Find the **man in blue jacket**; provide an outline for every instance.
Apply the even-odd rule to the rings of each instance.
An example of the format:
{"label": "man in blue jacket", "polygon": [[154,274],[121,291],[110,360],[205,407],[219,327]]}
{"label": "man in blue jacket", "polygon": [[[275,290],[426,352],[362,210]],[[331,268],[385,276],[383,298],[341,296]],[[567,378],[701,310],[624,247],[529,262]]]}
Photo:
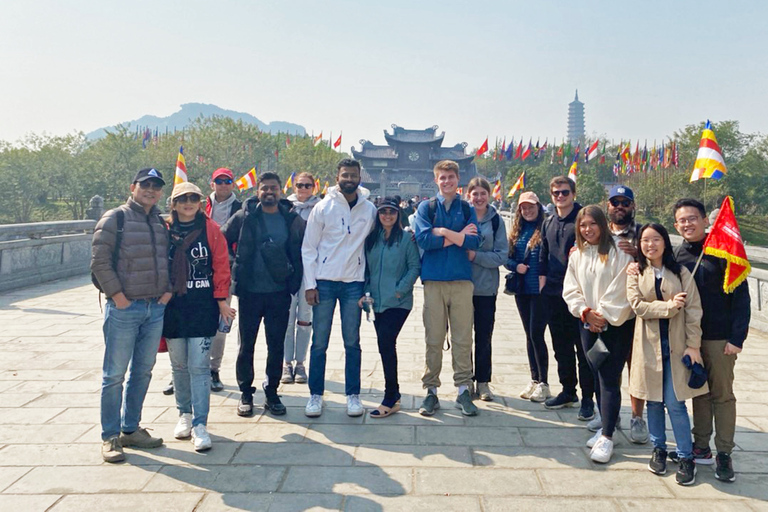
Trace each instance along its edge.
{"label": "man in blue jacket", "polygon": [[415,220],[415,231],[417,244],[424,252],[422,259],[421,277],[424,287],[424,309],[423,316],[426,340],[426,369],[422,381],[427,395],[420,408],[420,414],[431,417],[439,407],[437,389],[440,385],[440,373],[442,366],[442,349],[449,326],[452,345],[452,361],[454,372],[454,385],[459,389],[456,405],[464,415],[473,416],[477,414],[477,408],[473,403],[469,389],[472,383],[472,340],[473,298],[472,267],[467,254],[467,250],[477,250],[480,244],[476,215],[473,209],[457,195],[459,176],[459,166],[455,161],[444,160],[437,163],[434,168],[435,181],[440,191],[437,196],[419,205]]}

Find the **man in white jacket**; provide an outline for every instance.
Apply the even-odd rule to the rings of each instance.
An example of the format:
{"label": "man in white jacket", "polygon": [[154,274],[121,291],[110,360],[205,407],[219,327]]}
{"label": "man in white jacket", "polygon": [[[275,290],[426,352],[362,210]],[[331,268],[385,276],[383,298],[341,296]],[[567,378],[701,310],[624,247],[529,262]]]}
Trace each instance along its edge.
{"label": "man in white jacket", "polygon": [[360,389],[361,350],[359,333],[361,314],[358,302],[363,295],[365,271],[364,243],[373,226],[377,209],[368,199],[369,191],[359,186],[361,179],[359,161],[344,158],[337,165],[337,186],[330,189],[324,199],[313,208],[308,219],[302,249],[306,295],[307,303],[313,307],[313,332],[310,352],[309,387],[311,395],[304,412],[309,417],[317,417],[322,414],[326,359],[336,301],[339,302],[345,351],[345,393],[347,397],[347,415],[360,416],[365,412],[359,397]]}

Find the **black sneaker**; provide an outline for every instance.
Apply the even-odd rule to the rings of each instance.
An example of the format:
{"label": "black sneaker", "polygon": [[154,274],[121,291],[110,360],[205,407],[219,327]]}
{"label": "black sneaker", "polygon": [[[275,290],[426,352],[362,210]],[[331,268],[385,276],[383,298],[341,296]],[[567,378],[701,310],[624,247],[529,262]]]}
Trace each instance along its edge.
{"label": "black sneaker", "polygon": [[544,404],[547,409],[559,409],[567,407],[576,407],[579,405],[579,401],[578,397],[574,394],[568,393],[564,391],[556,396],[548,399]]}
{"label": "black sneaker", "polygon": [[276,395],[270,396],[266,396],[264,406],[265,410],[266,410],[277,416],[284,415],[286,414],[286,407],[282,403],[278,395],[274,394]]}
{"label": "black sneaker", "polygon": [[215,392],[219,392],[224,390],[224,386],[220,379],[219,372],[217,371],[211,371],[211,391]]}
{"label": "black sneaker", "polygon": [[578,419],[582,421],[589,421],[595,417],[594,406],[594,400],[585,398],[581,402],[581,406],[578,415]]}
{"label": "black sneaker", "polygon": [[648,469],[653,473],[658,475],[662,475],[666,474],[667,468],[666,457],[667,459],[667,451],[663,449],[659,448],[654,448],[651,458],[648,465]]}
{"label": "black sneaker", "polygon": [[723,452],[718,452],[716,456],[716,464],[715,477],[719,480],[725,482],[735,482],[735,474],[730,454]]}
{"label": "black sneaker", "polygon": [[668,457],[671,461],[675,463],[679,463],[681,459],[676,450],[675,451],[671,451],[668,453]]}
{"label": "black sneaker", "polygon": [[424,416],[430,416],[434,415],[436,410],[440,408],[439,400],[436,394],[429,392],[428,393],[421,405],[419,409],[419,413]]}
{"label": "black sneaker", "polygon": [[713,465],[714,461],[711,450],[708,446],[704,448],[700,448],[694,445],[692,452],[693,457],[696,464],[707,465]]}
{"label": "black sneaker", "polygon": [[164,395],[169,396],[174,394],[174,386],[172,378],[169,384],[169,385],[164,388],[162,392]]}
{"label": "black sneaker", "polygon": [[691,485],[695,483],[695,477],[697,472],[695,461],[691,458],[689,459],[681,459],[676,475],[676,480],[677,484],[685,486]]}
{"label": "black sneaker", "polygon": [[243,393],[237,407],[237,416],[248,417],[252,416],[254,411],[253,402],[253,395]]}

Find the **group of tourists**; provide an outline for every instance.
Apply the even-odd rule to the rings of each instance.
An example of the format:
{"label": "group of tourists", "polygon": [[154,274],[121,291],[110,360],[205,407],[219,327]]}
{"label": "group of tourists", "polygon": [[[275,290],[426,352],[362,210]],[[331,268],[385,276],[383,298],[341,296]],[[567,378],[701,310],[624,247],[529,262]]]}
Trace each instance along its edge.
{"label": "group of tourists", "polygon": [[[466,185],[468,202],[458,195],[459,165],[446,159],[433,168],[438,194],[415,205],[408,220],[399,197],[385,197],[374,204],[361,184],[361,169],[358,161],[346,158],[338,163],[336,183],[321,200],[312,194],[315,178],[307,172],[295,176],[293,194],[284,200],[280,176],[267,171],[258,178],[255,195],[241,203],[235,198],[232,172],[222,167],[212,175],[210,196],[188,181],[173,186],[167,220],[157,207],[166,181],[157,169],[141,169],[133,179],[129,201],[103,215],[94,232],[91,268],[95,282],[107,297],[104,324],[105,349],[101,403],[102,455],[107,463],[125,460],[123,447],[153,448],[164,442],[140,426],[141,412],[162,335],[169,351],[173,380],[170,387],[180,415],[173,436],[191,439],[196,451],[212,448],[207,428],[210,392],[224,389],[219,373],[225,338],[233,319],[238,318],[237,382],[240,392],[236,414],[246,417],[254,415],[254,356],[257,333],[263,320],[267,349],[263,407],[273,415],[287,414],[277,390],[280,383],[308,383],[310,397],[303,412],[310,418],[322,415],[327,351],[337,301],[345,356],[346,414],[355,417],[366,413],[360,398],[361,362],[360,329],[363,310],[374,323],[384,376],[384,397],[369,417],[382,419],[400,410],[397,338],[413,307],[413,289],[419,277],[423,285],[423,320],[426,346],[421,415],[432,416],[440,407],[438,396],[444,346],[451,351],[455,405],[466,417],[479,414],[474,399],[492,401],[492,343],[501,265],[508,269],[504,291],[513,295],[524,327],[531,380],[519,396],[550,409],[578,407],[578,416],[594,434],[587,442],[592,460],[604,464],[612,458],[615,429],[620,428],[621,374],[628,364],[632,412],[629,434],[631,442],[654,444],[649,470],[664,475],[668,457],[678,463],[677,482],[685,486],[695,482],[696,464],[716,464],[716,477],[727,482],[735,479],[731,458],[735,425],[734,364],[749,329],[749,294],[745,283],[732,294],[723,293],[724,263],[701,252],[708,222],[703,205],[694,199],[681,199],[674,207],[675,225],[685,242],[673,250],[667,230],[659,224],[636,225],[633,191],[619,184],[610,191],[606,215],[598,205],[582,207],[576,202],[576,183],[565,177],[552,178],[549,191],[556,211],[549,217],[535,192],[521,193],[509,235],[497,209],[492,204],[490,182],[477,176]],[[548,380],[548,350],[543,333],[549,327],[562,392],[552,395]],[[667,453],[664,412],[666,406],[675,437],[676,452]],[[693,439],[684,400],[693,398]],[[709,448],[715,421],[716,458]],[[237,311],[231,307],[231,295],[237,296]],[[642,416],[647,402],[648,422]]]}

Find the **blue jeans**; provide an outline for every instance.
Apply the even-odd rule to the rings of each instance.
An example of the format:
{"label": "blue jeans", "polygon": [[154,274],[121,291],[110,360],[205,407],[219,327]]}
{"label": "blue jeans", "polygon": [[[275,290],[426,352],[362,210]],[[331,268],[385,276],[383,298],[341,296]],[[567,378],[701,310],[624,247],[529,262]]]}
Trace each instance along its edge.
{"label": "blue jeans", "polygon": [[[155,362],[162,330],[165,305],[158,304],[156,299],[133,300],[129,307],[123,310],[117,309],[110,298],[106,303],[103,329],[105,341],[105,349],[102,372],[101,413],[102,439],[106,440],[123,432],[133,432],[138,429],[141,418],[141,412]],[[125,387],[125,401],[123,404],[123,382],[128,371],[128,377]]]}
{"label": "blue jeans", "polygon": [[339,300],[343,339],[345,351],[345,395],[360,394],[361,349],[359,332],[361,320],[361,310],[357,303],[364,294],[364,282],[347,283],[334,281],[318,280],[317,285],[319,296],[319,304],[313,306],[313,333],[310,354],[309,385],[310,393],[314,395],[323,395],[325,387],[326,354],[329,342],[336,301]]}
{"label": "blue jeans", "polygon": [[175,338],[166,340],[169,352],[173,374],[174,393],[179,414],[193,414],[192,426],[207,425],[207,420],[210,404],[210,360],[209,356],[212,339],[205,337],[197,337],[193,338]]}
{"label": "blue jeans", "polygon": [[669,358],[663,358],[663,402],[647,401],[649,435],[654,448],[660,448],[666,451],[666,441],[664,407],[666,406],[676,441],[677,453],[680,458],[691,458],[693,445],[691,431],[691,426],[685,402],[677,400],[674,389],[670,363]]}

